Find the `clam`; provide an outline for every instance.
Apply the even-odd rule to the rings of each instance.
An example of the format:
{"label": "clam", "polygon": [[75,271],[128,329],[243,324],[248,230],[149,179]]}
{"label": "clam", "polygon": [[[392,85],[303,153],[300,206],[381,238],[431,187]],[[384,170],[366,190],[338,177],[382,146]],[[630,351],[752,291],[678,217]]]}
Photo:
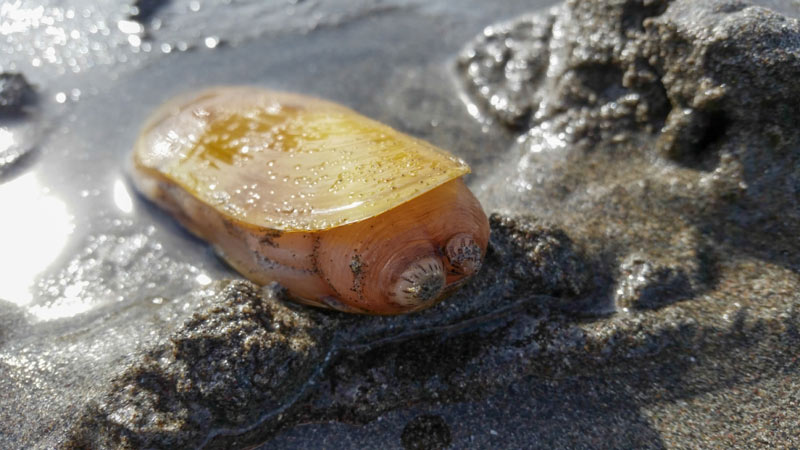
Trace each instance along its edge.
{"label": "clam", "polygon": [[209,242],[223,259],[248,279],[263,285],[276,280],[299,302],[349,312],[375,314],[397,314],[423,309],[436,303],[479,270],[489,237],[488,221],[479,203],[460,178],[470,170],[462,160],[423,141],[397,131],[335,103],[305,96],[251,87],[219,87],[173,99],[155,113],[145,125],[133,150],[133,181],[140,192],[174,216],[187,230]]}

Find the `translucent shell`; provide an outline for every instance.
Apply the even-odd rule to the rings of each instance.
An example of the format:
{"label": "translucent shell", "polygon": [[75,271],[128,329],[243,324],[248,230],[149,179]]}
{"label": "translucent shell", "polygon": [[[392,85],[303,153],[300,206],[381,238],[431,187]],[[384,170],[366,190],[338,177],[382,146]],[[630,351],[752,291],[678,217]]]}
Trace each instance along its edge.
{"label": "translucent shell", "polygon": [[159,110],[147,124],[135,146],[134,163],[137,169],[158,173],[199,200],[237,221],[258,227],[281,231],[320,231],[374,217],[469,172],[469,167],[461,160],[425,142],[402,133],[334,103],[304,96],[249,87],[214,88],[199,94],[173,100]]}
{"label": "translucent shell", "polygon": [[209,242],[221,257],[248,279],[261,284],[278,281],[296,301],[352,313],[399,314],[431,307],[479,271],[488,245],[489,223],[478,201],[459,177],[470,171],[463,161],[425,142],[399,132],[338,105],[318,99],[248,87],[217,88],[167,102],[145,126],[134,147],[132,179],[141,193],[165,210],[192,233]]}

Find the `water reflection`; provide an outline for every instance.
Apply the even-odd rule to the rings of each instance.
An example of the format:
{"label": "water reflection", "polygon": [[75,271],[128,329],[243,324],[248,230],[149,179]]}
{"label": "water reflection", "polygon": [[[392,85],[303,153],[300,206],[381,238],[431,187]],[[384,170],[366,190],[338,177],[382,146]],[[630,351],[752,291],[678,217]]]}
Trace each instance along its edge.
{"label": "water reflection", "polygon": [[15,139],[13,134],[8,130],[4,128],[0,128],[0,154],[2,154],[11,148],[15,145]]}
{"label": "water reflection", "polygon": [[35,173],[29,173],[0,185],[0,203],[4,211],[11,212],[0,221],[0,291],[0,298],[21,305],[29,303],[32,299],[30,287],[36,277],[46,269],[61,253],[74,229],[73,219],[64,202],[54,195],[40,182]]}
{"label": "water reflection", "polygon": [[0,6],[0,17],[4,18],[0,24],[0,34],[7,35],[14,33],[23,33],[32,28],[39,27],[45,18],[44,7],[40,5],[31,9],[22,7],[22,2],[18,0],[14,2],[3,2]]}
{"label": "water reflection", "polygon": [[113,197],[114,203],[119,210],[127,214],[131,213],[133,210],[133,204],[131,196],[124,181],[118,178],[114,183],[113,190]]}

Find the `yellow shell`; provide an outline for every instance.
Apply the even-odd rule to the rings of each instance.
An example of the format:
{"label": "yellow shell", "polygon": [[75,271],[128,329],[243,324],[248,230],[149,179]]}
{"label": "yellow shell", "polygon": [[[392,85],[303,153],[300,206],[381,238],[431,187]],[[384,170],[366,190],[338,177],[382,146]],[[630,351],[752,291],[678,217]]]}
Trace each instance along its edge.
{"label": "yellow shell", "polygon": [[391,314],[426,308],[478,270],[488,239],[488,223],[478,203],[459,178],[470,170],[463,161],[438,148],[330,102],[309,97],[251,87],[220,87],[172,100],[156,112],[143,129],[133,151],[134,181],[141,192],[173,214],[189,230],[212,243],[217,251],[240,272],[256,282],[280,281],[301,302],[353,312]]}
{"label": "yellow shell", "polygon": [[258,226],[283,231],[310,231],[323,230],[373,217],[468,172],[469,168],[463,161],[423,141],[404,134],[334,103],[299,95],[252,88],[232,87],[207,91],[189,100],[179,98],[163,107],[148,124],[136,145],[135,155],[137,165],[158,171],[205,203],[214,206],[233,218]]}

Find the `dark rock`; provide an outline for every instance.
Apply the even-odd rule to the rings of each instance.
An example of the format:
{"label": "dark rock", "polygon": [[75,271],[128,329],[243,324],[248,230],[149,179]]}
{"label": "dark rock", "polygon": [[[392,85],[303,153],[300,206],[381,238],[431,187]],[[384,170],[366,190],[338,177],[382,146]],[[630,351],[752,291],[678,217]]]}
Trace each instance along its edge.
{"label": "dark rock", "polygon": [[4,180],[16,173],[20,172],[25,161],[29,161],[41,133],[39,126],[31,116],[32,111],[30,107],[36,103],[36,92],[23,75],[18,73],[5,72],[0,74],[0,180]]}
{"label": "dark rock", "polygon": [[34,99],[34,90],[22,74],[16,73],[5,72],[0,74],[0,114],[15,114],[21,112],[23,107],[31,103]]}
{"label": "dark rock", "polygon": [[169,3],[172,0],[135,0],[133,5],[135,8],[135,12],[130,15],[131,18],[143,23],[150,21],[157,12]]}

